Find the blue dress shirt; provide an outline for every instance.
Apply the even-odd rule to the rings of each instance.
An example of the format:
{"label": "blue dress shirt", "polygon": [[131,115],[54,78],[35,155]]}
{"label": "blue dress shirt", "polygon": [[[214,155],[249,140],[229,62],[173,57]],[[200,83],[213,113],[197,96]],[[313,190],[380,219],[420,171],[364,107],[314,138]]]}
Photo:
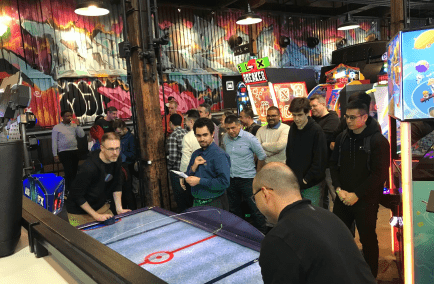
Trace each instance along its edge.
{"label": "blue dress shirt", "polygon": [[259,160],[266,160],[266,154],[259,142],[259,140],[254,136],[252,134],[241,129],[237,137],[233,138],[226,133],[223,138],[224,145],[227,153],[229,154],[231,162],[230,177],[247,178],[254,178],[256,174],[255,164],[254,159],[254,154],[256,154]]}
{"label": "blue dress shirt", "polygon": [[[207,199],[216,198],[222,195],[229,186],[230,184],[230,170],[231,164],[229,155],[225,152],[213,142],[204,150],[201,148],[193,152],[187,170],[186,174],[190,176],[195,176],[200,178],[200,183],[197,185],[192,187],[191,192],[194,198],[199,199]],[[191,168],[197,156],[202,156],[206,161],[206,163],[198,166],[196,172],[192,172]]]}

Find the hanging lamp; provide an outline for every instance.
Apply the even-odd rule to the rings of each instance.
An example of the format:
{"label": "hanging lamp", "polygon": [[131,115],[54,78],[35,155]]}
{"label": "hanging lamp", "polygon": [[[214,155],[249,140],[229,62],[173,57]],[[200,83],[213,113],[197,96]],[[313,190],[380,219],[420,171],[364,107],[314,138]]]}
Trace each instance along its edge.
{"label": "hanging lamp", "polygon": [[338,26],[337,30],[349,30],[358,28],[361,26],[355,21],[354,21],[349,13],[347,13],[346,16],[345,21],[341,24]]}
{"label": "hanging lamp", "polygon": [[262,20],[259,15],[255,14],[251,11],[250,5],[248,2],[248,6],[247,13],[243,15],[237,19],[236,24],[241,25],[250,25],[262,22]]}
{"label": "hanging lamp", "polygon": [[107,6],[104,2],[105,1],[101,1],[83,0],[85,1],[80,1],[77,5],[75,11],[76,14],[84,16],[101,16],[109,14],[109,10]]}

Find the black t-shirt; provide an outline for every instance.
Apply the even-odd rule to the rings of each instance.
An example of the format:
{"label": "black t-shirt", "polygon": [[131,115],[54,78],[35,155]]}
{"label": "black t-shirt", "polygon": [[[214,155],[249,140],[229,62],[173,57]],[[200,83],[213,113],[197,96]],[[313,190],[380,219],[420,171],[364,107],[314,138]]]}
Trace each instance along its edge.
{"label": "black t-shirt", "polygon": [[112,121],[108,121],[103,118],[98,120],[95,123],[95,125],[99,125],[104,131],[104,133],[110,132],[114,132],[113,125],[112,127],[113,123]]}

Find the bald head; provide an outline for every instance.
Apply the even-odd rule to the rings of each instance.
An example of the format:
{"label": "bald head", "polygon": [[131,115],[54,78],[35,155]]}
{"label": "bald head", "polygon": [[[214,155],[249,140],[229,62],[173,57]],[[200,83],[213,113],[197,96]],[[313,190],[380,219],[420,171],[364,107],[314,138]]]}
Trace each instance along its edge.
{"label": "bald head", "polygon": [[277,195],[284,199],[286,197],[293,195],[300,196],[300,190],[297,178],[292,171],[288,166],[282,163],[276,162],[270,162],[261,169],[256,175],[253,182],[253,188],[255,192],[264,187],[273,189],[276,195]]}

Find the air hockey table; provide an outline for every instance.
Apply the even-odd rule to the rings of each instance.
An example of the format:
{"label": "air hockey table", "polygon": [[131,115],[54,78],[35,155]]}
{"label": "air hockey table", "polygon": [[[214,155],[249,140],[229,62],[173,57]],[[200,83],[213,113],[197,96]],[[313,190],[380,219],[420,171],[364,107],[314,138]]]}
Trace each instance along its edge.
{"label": "air hockey table", "polygon": [[87,234],[166,282],[173,283],[263,283],[258,261],[260,245],[264,235],[254,227],[242,219],[224,210],[211,207],[194,207],[181,214],[177,214],[157,207],[150,207],[137,210],[116,216],[116,222],[110,226],[95,222],[83,225],[78,228]]}

